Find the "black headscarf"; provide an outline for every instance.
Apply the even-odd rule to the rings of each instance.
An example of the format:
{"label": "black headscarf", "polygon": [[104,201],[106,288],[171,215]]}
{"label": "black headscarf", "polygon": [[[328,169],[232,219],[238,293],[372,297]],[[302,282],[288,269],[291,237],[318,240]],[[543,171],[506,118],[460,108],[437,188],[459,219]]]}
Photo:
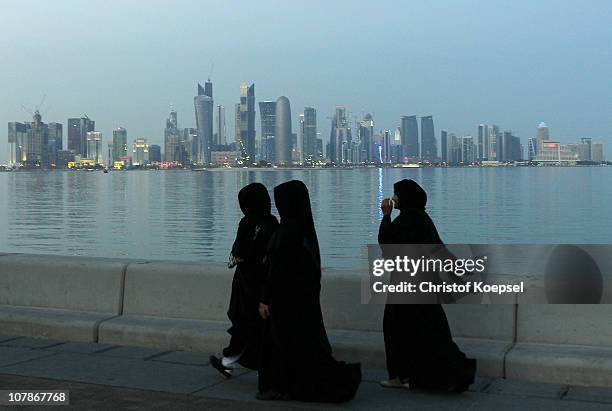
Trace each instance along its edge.
{"label": "black headscarf", "polygon": [[251,183],[240,190],[238,196],[239,204],[244,216],[240,221],[235,240],[233,244],[228,266],[231,268],[237,264],[248,259],[252,254],[256,252],[254,241],[257,237],[258,230],[267,224],[277,225],[276,219],[271,213],[271,199],[265,186],[260,183]]}
{"label": "black headscarf", "polygon": [[292,180],[279,185],[274,188],[274,194],[275,204],[281,218],[281,225],[284,223],[289,223],[297,228],[307,241],[308,245],[317,261],[317,263],[320,267],[320,255],[319,246],[314,224],[308,190],[306,186],[302,181],[296,180]]}
{"label": "black headscarf", "polygon": [[404,179],[394,183],[394,193],[399,197],[399,210],[412,209],[424,210],[427,202],[427,195],[421,186],[411,179]]}
{"label": "black headscarf", "polygon": [[271,214],[271,199],[265,186],[260,183],[252,183],[240,189],[238,196],[239,206],[246,217],[258,219]]}

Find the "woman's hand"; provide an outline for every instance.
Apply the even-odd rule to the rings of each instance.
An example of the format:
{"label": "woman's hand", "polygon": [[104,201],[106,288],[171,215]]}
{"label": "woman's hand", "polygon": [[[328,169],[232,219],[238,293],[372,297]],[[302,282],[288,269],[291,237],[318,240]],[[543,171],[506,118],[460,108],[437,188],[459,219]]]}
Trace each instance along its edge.
{"label": "woman's hand", "polygon": [[260,303],[259,306],[259,313],[262,319],[266,320],[269,316],[270,315],[269,306],[263,303]]}
{"label": "woman's hand", "polygon": [[390,215],[392,212],[393,206],[392,208],[391,201],[389,198],[384,198],[386,199],[383,199],[381,204],[381,208],[383,215]]}

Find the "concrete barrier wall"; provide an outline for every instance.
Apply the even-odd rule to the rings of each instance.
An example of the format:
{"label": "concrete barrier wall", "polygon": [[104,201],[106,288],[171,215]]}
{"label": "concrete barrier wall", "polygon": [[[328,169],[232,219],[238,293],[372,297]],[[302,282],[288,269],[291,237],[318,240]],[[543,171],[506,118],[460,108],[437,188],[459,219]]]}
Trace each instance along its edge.
{"label": "concrete barrier wall", "polygon": [[22,254],[7,254],[0,257],[0,305],[54,308],[81,311],[101,312],[119,314],[122,304],[122,279],[126,262],[111,259]]}
{"label": "concrete barrier wall", "polygon": [[[19,254],[0,254],[0,330],[5,334],[27,335],[116,344],[148,346],[162,348],[207,351],[217,350],[227,342],[227,311],[233,273],[222,264],[66,257]],[[479,374],[485,375],[579,384],[595,383],[612,386],[612,307],[608,305],[449,305],[445,308],[454,337],[467,354],[479,359]],[[384,366],[384,348],[382,342],[382,305],[361,304],[361,286],[359,276],[353,272],[326,270],[323,275],[322,306],[332,345],[341,359],[360,360],[369,365]]]}
{"label": "concrete barrier wall", "polygon": [[566,344],[612,347],[612,305],[587,305],[519,305],[517,320],[517,341],[528,343]]}
{"label": "concrete barrier wall", "polygon": [[131,263],[127,266],[126,272],[123,314],[128,315],[140,315],[186,319],[225,321],[231,289],[233,270],[229,270],[226,265],[210,263],[151,261]]}
{"label": "concrete barrier wall", "polygon": [[[123,315],[134,315],[218,321],[226,321],[233,272],[224,265],[212,263],[181,263],[162,261],[158,262],[132,263],[127,266]],[[365,331],[382,331],[382,315],[384,306],[378,305],[361,304],[361,287],[360,278],[355,272],[328,270],[323,273],[321,302],[327,327],[332,328]],[[512,340],[514,333],[514,305],[453,305],[445,306],[454,335],[461,337],[482,338],[501,340]]]}

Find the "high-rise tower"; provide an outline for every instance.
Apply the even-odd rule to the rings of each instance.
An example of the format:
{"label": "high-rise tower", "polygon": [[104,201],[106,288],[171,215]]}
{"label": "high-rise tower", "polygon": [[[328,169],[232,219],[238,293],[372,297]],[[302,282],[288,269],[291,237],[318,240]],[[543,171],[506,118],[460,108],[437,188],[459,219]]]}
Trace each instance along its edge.
{"label": "high-rise tower", "polygon": [[276,101],[263,101],[259,103],[261,126],[261,159],[271,163],[275,163],[275,141],[274,141],[276,130]]}
{"label": "high-rise tower", "polygon": [[239,123],[239,129],[236,133],[238,141],[239,149],[242,157],[248,164],[252,164],[255,160],[256,149],[255,146],[255,139],[256,135],[255,130],[255,88],[253,83],[248,87],[246,83],[242,83],[240,87]]}
{"label": "high-rise tower", "polygon": [[117,128],[119,129],[113,130],[112,157],[111,161],[119,161],[121,157],[124,157],[128,155],[127,138],[127,130],[122,127]]}
{"label": "high-rise tower", "polygon": [[68,143],[67,148],[75,154],[85,158],[87,157],[87,133],[95,130],[95,121],[85,116],[81,118],[68,118],[68,125],[67,135]]}
{"label": "high-rise tower", "polygon": [[303,161],[306,163],[311,164],[315,161],[316,153],[317,125],[316,110],[311,107],[305,107],[303,115],[302,150]]}
{"label": "high-rise tower", "polygon": [[214,144],[225,145],[227,144],[227,132],[225,116],[225,107],[221,105],[217,105],[216,113],[217,129],[217,138]]}
{"label": "high-rise tower", "polygon": [[337,164],[342,164],[347,162],[346,154],[345,150],[349,132],[348,127],[348,123],[345,106],[336,106],[335,113],[332,123],[332,127],[330,135],[330,149],[329,156],[331,161]]}
{"label": "high-rise tower", "polygon": [[421,159],[429,161],[435,161],[437,158],[437,142],[435,136],[433,117],[431,116],[421,117]]}
{"label": "high-rise tower", "polygon": [[194,102],[196,121],[196,125],[198,137],[195,139],[193,147],[193,162],[200,164],[209,164],[211,161],[211,152],[213,129],[213,115],[214,107],[212,93],[212,83],[207,81],[204,88],[198,83],[198,95],[194,97]]}
{"label": "high-rise tower", "polygon": [[401,129],[402,151],[403,158],[416,159],[420,158],[419,139],[417,117],[413,115],[414,116],[401,116]]}
{"label": "high-rise tower", "polygon": [[374,133],[374,121],[372,115],[368,113],[364,116],[363,120],[359,123],[359,138],[361,146],[361,160],[368,163],[375,161],[376,157],[374,153],[374,143],[373,139]]}
{"label": "high-rise tower", "polygon": [[292,142],[291,119],[291,114],[290,103],[287,97],[281,95],[276,102],[276,114],[275,137],[275,164],[289,166],[292,164]]}
{"label": "high-rise tower", "polygon": [[542,147],[542,143],[550,139],[549,133],[549,129],[546,123],[542,122],[538,125],[536,132],[536,154],[539,153]]}

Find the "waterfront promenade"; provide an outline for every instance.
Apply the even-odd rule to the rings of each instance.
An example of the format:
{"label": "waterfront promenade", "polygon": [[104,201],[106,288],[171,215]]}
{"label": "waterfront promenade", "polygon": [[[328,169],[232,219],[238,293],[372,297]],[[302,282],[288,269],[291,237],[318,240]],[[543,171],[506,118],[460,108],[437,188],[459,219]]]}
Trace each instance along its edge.
{"label": "waterfront promenade", "polygon": [[[224,409],[256,411],[266,409],[300,409],[413,410],[520,410],[527,409],[550,410],[603,410],[612,408],[612,388],[585,387],[562,384],[535,383],[497,378],[479,377],[469,391],[460,395],[381,388],[377,382],[385,377],[385,370],[378,368],[364,368],[363,382],[354,400],[346,404],[314,404],[295,402],[261,402],[253,398],[257,388],[256,372],[243,371],[227,381],[208,364],[208,353],[171,351],[165,350],[91,343],[80,343],[58,340],[11,336],[0,336],[0,390],[70,390],[70,406],[59,409],[98,410],[195,410]],[[0,406],[8,410],[16,408]]]}
{"label": "waterfront promenade", "polygon": [[[152,409],[150,403],[160,404],[160,409],[178,409],[164,406],[170,401],[181,401],[180,409],[230,407],[257,409],[261,403],[251,406],[256,389],[256,375],[250,371],[226,382],[207,364],[209,355],[220,351],[228,339],[226,313],[232,276],[225,266],[218,264],[0,253],[0,387],[74,389],[73,404],[83,400],[77,409],[119,409],[134,405],[134,409]],[[603,409],[612,407],[612,329],[610,305],[555,305],[501,304],[447,305],[446,309],[455,341],[469,356],[478,359],[478,381],[469,393],[458,397],[435,394],[383,389],[376,383],[385,377],[381,305],[360,304],[361,284],[354,271],[326,270],[323,275],[322,308],[335,356],[340,360],[362,362],[364,369],[364,381],[351,408],[372,409],[393,409],[413,406],[417,409],[515,409],[524,407],[543,409]],[[292,403],[296,407],[327,407]]]}

